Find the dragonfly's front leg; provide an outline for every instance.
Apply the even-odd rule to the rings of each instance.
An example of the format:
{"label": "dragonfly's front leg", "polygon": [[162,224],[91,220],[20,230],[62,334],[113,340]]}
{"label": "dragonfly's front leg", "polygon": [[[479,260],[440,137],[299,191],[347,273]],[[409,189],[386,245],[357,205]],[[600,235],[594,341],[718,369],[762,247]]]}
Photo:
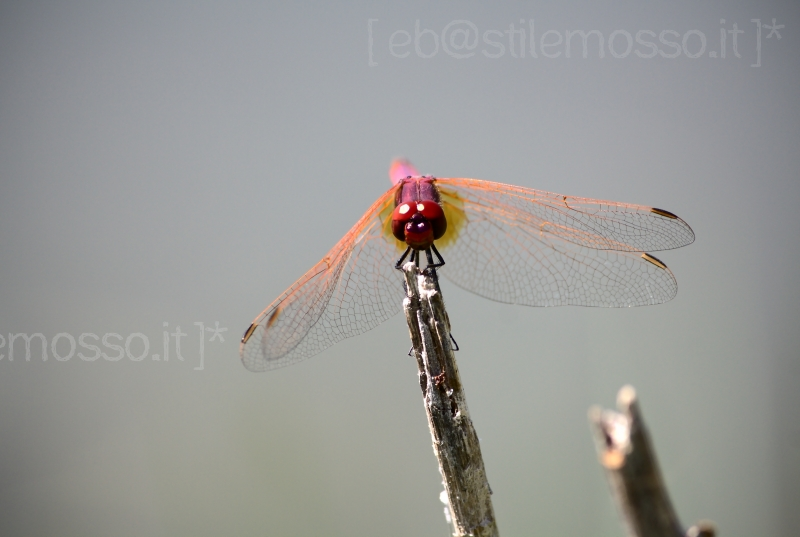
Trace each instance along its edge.
{"label": "dragonfly's front leg", "polygon": [[[409,246],[401,256],[396,263],[394,268],[398,270],[402,271],[402,264],[404,260],[408,255],[411,251],[411,247]],[[412,258],[409,260],[413,261],[413,255],[412,253]]]}
{"label": "dragonfly's front leg", "polygon": [[[426,249],[427,264],[426,271],[431,271],[434,276],[436,275],[436,270],[434,269],[444,266],[445,262],[441,255],[433,244],[431,244],[430,248]],[[439,261],[434,263],[433,254],[435,254]]]}

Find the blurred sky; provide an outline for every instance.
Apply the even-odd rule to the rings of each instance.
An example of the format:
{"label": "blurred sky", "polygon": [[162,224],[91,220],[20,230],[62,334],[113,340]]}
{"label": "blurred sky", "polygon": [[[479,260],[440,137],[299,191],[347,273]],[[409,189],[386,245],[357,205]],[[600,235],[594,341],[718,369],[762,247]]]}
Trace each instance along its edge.
{"label": "blurred sky", "polygon": [[[677,298],[664,305],[639,309],[527,308],[491,303],[443,281],[472,418],[480,437],[501,535],[623,535],[596,457],[585,413],[591,404],[611,405],[625,382],[636,386],[676,508],[685,523],[712,518],[724,536],[793,536],[800,524],[799,352],[800,113],[797,2],[701,2],[361,2],[357,3],[129,2],[5,2],[0,5],[0,391],[0,531],[4,535],[207,535],[446,536],[438,475],[402,315],[296,366],[261,374],[248,373],[238,359],[238,339],[253,317],[322,256],[388,186],[387,168],[392,156],[406,155],[426,174],[482,178],[569,194],[657,206],[675,212],[693,226],[698,240],[687,248],[658,254],[680,282]],[[113,359],[118,344],[140,359],[58,360],[80,336]],[[597,30],[606,41],[602,59],[593,39],[583,59],[580,41],[540,49],[568,30]],[[509,25],[535,31],[538,57],[509,48]],[[30,362],[19,336],[10,361],[10,335],[36,333],[46,339],[48,360],[42,361],[41,340],[32,340]],[[181,362],[171,335],[169,361],[164,361],[163,336],[181,327]],[[455,46],[472,28],[472,57],[457,59]],[[757,26],[774,23],[781,37],[762,27],[759,64]],[[725,30],[725,59],[721,58],[720,29]]]}

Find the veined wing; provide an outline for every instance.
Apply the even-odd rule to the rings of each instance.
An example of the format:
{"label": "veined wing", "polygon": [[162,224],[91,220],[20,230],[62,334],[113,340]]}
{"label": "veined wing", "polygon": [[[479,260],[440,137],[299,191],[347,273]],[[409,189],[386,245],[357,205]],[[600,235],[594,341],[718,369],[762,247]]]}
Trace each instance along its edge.
{"label": "veined wing", "polygon": [[242,338],[240,356],[245,367],[252,371],[264,371],[288,365],[312,356],[341,340],[369,330],[398,312],[401,308],[403,294],[402,275],[393,268],[398,249],[396,240],[389,234],[387,239],[385,227],[394,205],[394,186],[377,200],[345,236],[329,251],[327,255],[257,316]]}
{"label": "veined wing", "polygon": [[677,293],[677,284],[673,275],[661,261],[643,252],[678,248],[694,241],[693,231],[684,221],[668,211],[643,206],[568,196],[508,185],[472,179],[436,178],[448,222],[448,235],[439,243],[447,263],[441,273],[458,285],[481,296],[502,302],[539,306],[573,305],[619,307],[657,304],[670,300]]}

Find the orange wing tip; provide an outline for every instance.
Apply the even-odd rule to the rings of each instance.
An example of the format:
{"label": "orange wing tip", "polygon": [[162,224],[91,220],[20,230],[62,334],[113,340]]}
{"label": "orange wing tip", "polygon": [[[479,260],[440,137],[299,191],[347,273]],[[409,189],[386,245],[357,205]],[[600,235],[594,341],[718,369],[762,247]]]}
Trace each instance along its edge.
{"label": "orange wing tip", "polygon": [[242,344],[246,344],[258,326],[258,324],[254,323],[252,323],[245,332],[242,337],[241,342]]}
{"label": "orange wing tip", "polygon": [[667,269],[667,266],[661,261],[657,258],[649,254],[645,253],[644,252],[641,256],[643,259],[658,267],[662,269]]}
{"label": "orange wing tip", "polygon": [[673,219],[678,219],[677,215],[668,211],[656,208],[650,208],[651,212],[658,215],[668,218]]}

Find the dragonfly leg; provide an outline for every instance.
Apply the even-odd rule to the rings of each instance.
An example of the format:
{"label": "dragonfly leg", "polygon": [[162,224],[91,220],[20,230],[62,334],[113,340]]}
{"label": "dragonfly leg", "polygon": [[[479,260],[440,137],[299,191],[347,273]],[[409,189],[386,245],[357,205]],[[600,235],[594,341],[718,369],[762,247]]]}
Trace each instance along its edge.
{"label": "dragonfly leg", "polygon": [[439,261],[440,262],[436,265],[439,267],[444,266],[445,262],[443,258],[437,249],[434,244],[431,244],[431,248],[434,254],[438,257]]}
{"label": "dragonfly leg", "polygon": [[427,265],[425,270],[425,274],[426,273],[433,275],[435,279],[437,277],[436,272],[436,266],[438,266],[434,262],[430,247],[425,250],[427,261]]}
{"label": "dragonfly leg", "polygon": [[[402,270],[402,264],[404,260],[408,255],[411,251],[411,247],[409,246],[401,256],[398,260],[395,265],[395,269],[403,271]],[[409,259],[413,261],[413,253],[412,255],[412,259]]]}
{"label": "dragonfly leg", "polygon": [[452,335],[452,333],[450,333],[449,336],[455,347],[454,351],[459,351],[460,349],[456,341]]}
{"label": "dragonfly leg", "polygon": [[[431,247],[425,250],[427,259],[427,266],[425,270],[431,272],[435,275],[436,273],[435,269],[439,267],[444,266],[445,263],[441,255],[432,243]],[[434,262],[433,253],[435,253],[439,260],[438,262]]]}

